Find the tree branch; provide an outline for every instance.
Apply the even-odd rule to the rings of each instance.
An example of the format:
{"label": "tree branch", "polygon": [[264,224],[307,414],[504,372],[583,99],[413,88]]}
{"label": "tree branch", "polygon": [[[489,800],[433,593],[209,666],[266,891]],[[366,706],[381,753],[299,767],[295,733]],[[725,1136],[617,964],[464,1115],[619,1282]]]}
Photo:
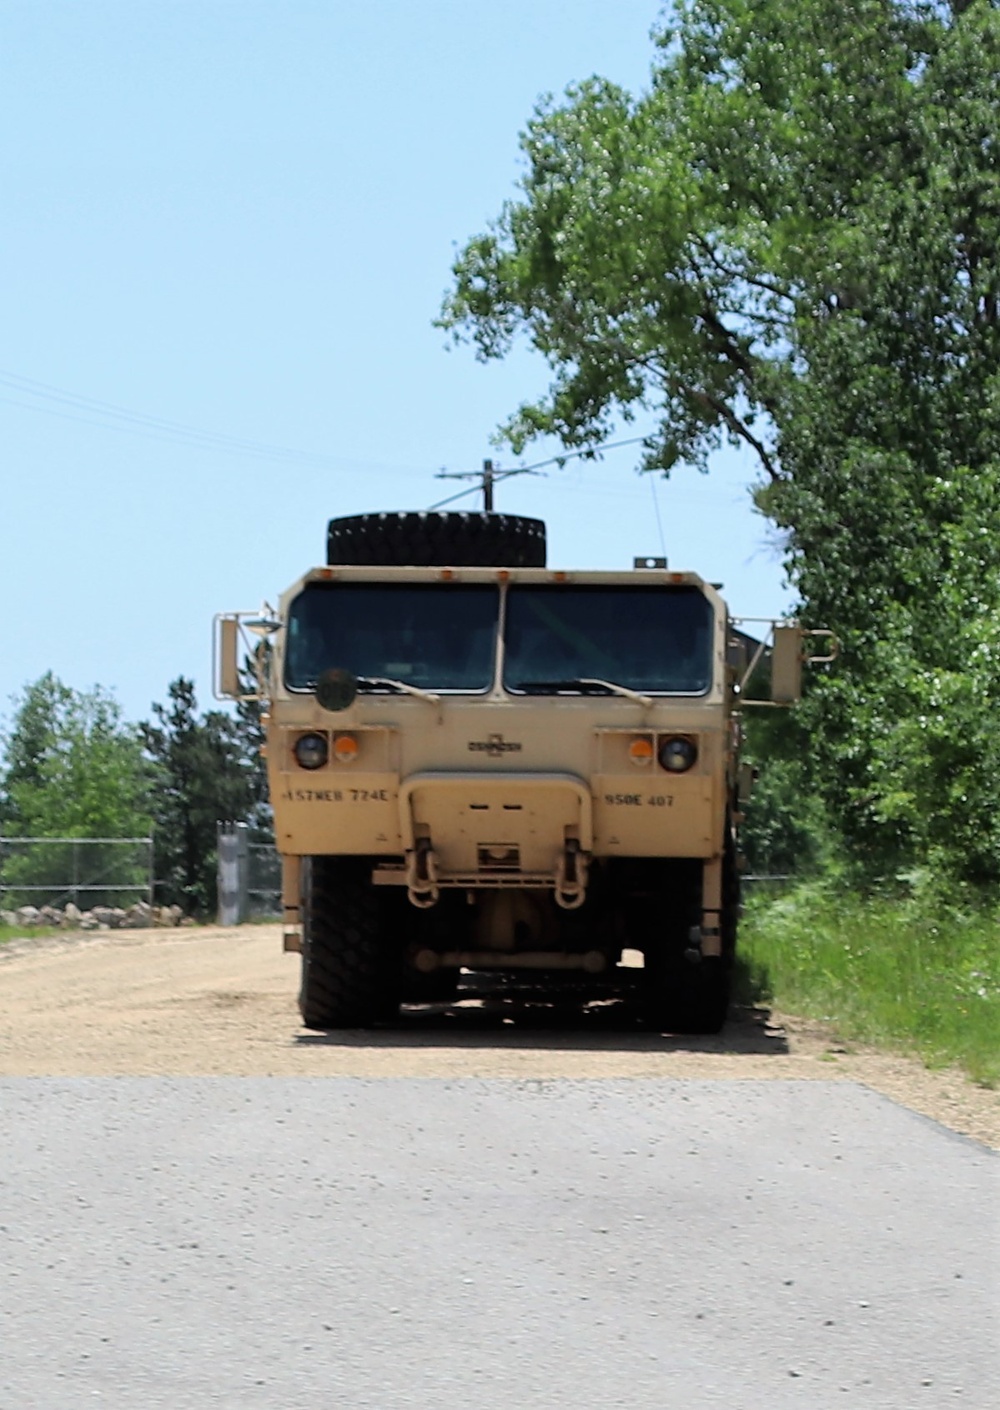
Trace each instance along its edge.
{"label": "tree branch", "polygon": [[694,241],[716,268],[730,279],[739,279],[756,288],[789,302],[794,302],[794,296],[790,290],[782,286],[732,267],[722,261],[705,238],[695,234]]}
{"label": "tree branch", "polygon": [[697,388],[683,387],[684,394],[707,406],[728,425],[731,431],[746,442],[756,453],[765,471],[773,482],[783,481],[784,477],[764,445],[726,403],[710,393]]}

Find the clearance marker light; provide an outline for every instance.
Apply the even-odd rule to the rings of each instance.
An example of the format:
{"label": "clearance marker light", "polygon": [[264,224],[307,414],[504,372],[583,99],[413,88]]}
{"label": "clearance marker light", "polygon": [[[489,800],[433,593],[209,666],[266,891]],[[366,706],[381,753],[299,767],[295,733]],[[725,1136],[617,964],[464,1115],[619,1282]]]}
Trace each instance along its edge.
{"label": "clearance marker light", "polygon": [[632,763],[639,766],[649,765],[654,757],[654,748],[651,738],[641,737],[633,740],[629,747],[629,755]]}
{"label": "clearance marker light", "polygon": [[338,763],[350,763],[356,759],[359,748],[357,740],[351,735],[344,734],[335,736],[333,747],[333,754]]}

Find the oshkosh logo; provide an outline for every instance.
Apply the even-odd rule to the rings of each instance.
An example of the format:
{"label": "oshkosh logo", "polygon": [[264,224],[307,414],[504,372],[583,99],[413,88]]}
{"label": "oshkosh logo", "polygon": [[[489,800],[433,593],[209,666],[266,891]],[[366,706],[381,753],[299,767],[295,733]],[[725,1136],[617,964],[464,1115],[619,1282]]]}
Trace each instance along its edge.
{"label": "oshkosh logo", "polygon": [[491,757],[500,757],[505,753],[522,751],[522,746],[521,742],[509,742],[504,740],[502,734],[493,734],[483,741],[470,741],[467,748],[472,752],[482,752]]}

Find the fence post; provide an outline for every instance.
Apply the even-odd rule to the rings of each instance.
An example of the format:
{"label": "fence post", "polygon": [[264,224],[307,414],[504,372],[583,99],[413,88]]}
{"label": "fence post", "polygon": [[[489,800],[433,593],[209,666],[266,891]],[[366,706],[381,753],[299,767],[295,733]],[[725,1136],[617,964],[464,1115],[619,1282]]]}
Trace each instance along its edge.
{"label": "fence post", "polygon": [[155,855],[154,838],[152,834],[146,839],[148,851],[147,881],[148,887],[148,902],[151,909],[155,906]]}
{"label": "fence post", "polygon": [[245,923],[249,917],[249,829],[246,823],[240,822],[236,824],[239,871],[239,923]]}
{"label": "fence post", "polygon": [[245,922],[248,914],[248,826],[244,823],[219,822],[217,835],[218,903],[218,919],[220,925],[236,925]]}

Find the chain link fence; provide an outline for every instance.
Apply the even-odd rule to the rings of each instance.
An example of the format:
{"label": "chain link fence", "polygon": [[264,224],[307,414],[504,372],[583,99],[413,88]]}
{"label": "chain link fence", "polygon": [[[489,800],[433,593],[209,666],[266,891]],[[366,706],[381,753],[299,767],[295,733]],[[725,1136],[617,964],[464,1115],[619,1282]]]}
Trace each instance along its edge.
{"label": "chain link fence", "polygon": [[70,901],[82,911],[98,906],[121,907],[143,901],[152,906],[154,887],[153,838],[66,838],[0,837],[0,908],[11,911],[24,906],[64,906]]}
{"label": "chain link fence", "polygon": [[218,875],[219,923],[225,925],[239,924],[252,919],[281,916],[281,861],[274,844],[252,842],[249,838],[249,829],[245,823],[220,823],[218,830]]}

